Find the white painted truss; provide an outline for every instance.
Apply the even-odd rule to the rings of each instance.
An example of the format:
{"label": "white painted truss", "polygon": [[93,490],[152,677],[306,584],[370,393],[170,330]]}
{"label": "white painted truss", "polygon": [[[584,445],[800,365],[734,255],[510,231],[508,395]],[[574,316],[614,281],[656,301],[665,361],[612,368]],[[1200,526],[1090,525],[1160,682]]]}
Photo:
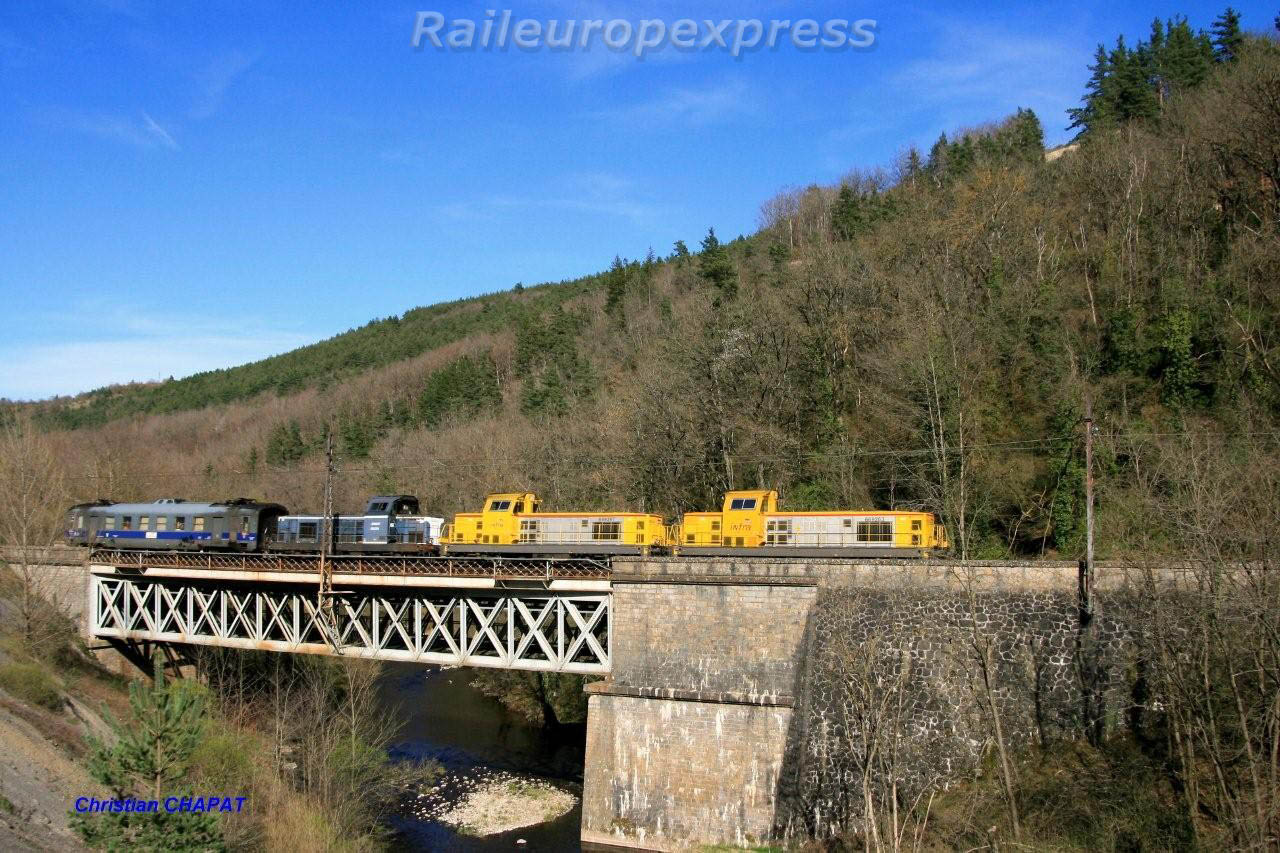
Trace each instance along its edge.
{"label": "white painted truss", "polygon": [[93,574],[90,581],[90,625],[93,636],[125,640],[260,649],[293,653],[330,654],[425,663],[604,675],[610,671],[610,594],[559,593],[542,590],[380,589],[367,587],[341,591],[334,597],[332,637],[317,609],[315,590],[306,587],[225,585]]}

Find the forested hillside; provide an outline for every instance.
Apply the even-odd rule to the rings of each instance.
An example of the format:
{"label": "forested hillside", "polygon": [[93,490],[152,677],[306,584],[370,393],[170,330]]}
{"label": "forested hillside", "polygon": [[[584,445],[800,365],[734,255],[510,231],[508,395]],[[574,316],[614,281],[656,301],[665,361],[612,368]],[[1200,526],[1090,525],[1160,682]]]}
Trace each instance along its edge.
{"label": "forested hillside", "polygon": [[[341,449],[339,505],[352,510],[370,491],[412,491],[437,514],[475,506],[486,491],[529,488],[543,494],[548,508],[640,507],[669,514],[715,506],[726,488],[778,487],[787,507],[923,507],[943,514],[959,551],[970,556],[1079,553],[1083,531],[1081,421],[1086,394],[1097,417],[1101,552],[1172,548],[1183,526],[1213,522],[1241,531],[1232,548],[1257,540],[1246,518],[1223,509],[1271,494],[1280,399],[1280,242],[1280,48],[1270,39],[1243,36],[1229,20],[1205,35],[1174,19],[1133,47],[1100,48],[1082,107],[1074,112],[1080,146],[1046,163],[1040,121],[1031,111],[941,137],[928,153],[912,150],[886,168],[853,171],[838,185],[788,189],[762,205],[758,232],[723,244],[712,231],[692,251],[680,242],[668,257],[617,262],[597,277],[417,310],[259,364],[153,385],[111,389],[35,407],[67,468],[70,498],[268,496],[298,510],[320,506],[323,434],[331,424]],[[1208,472],[1219,485],[1209,492],[1187,478]]]}

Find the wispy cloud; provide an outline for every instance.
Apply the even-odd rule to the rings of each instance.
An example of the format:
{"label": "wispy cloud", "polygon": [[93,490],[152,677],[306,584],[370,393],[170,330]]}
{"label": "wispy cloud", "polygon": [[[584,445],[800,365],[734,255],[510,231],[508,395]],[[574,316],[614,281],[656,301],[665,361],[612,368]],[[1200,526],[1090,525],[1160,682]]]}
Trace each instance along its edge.
{"label": "wispy cloud", "polygon": [[903,66],[889,82],[904,94],[904,102],[918,104],[921,109],[937,110],[942,105],[941,119],[970,115],[975,107],[1010,109],[1016,105],[1036,107],[1048,129],[1058,125],[1065,110],[1074,104],[1073,94],[1079,89],[1079,79],[1089,57],[1088,40],[1068,31],[1038,32],[1015,31],[1002,25],[944,18],[938,20],[938,35],[933,52]]}
{"label": "wispy cloud", "polygon": [[259,59],[258,54],[251,54],[238,50],[233,50],[219,56],[202,68],[196,75],[197,92],[195,101],[189,113],[192,119],[205,119],[215,114],[221,107],[227,92],[239,77],[251,68]]}
{"label": "wispy cloud", "polygon": [[602,119],[652,128],[711,124],[752,113],[758,100],[747,83],[742,77],[732,79],[701,87],[679,87],[670,89],[648,100],[604,111],[599,114]]}
{"label": "wispy cloud", "polygon": [[608,217],[627,220],[633,223],[649,223],[662,220],[665,208],[641,198],[635,182],[627,178],[602,172],[589,172],[569,175],[557,182],[558,191],[540,195],[525,196],[506,194],[496,194],[480,198],[440,204],[433,211],[437,219],[448,222],[498,222],[514,212],[524,217],[539,212],[556,212]]}
{"label": "wispy cloud", "polygon": [[137,118],[112,113],[92,112],[63,108],[49,108],[37,113],[37,119],[48,126],[85,134],[142,149],[159,148],[176,150],[180,147],[171,133],[149,114],[143,110]]}
{"label": "wispy cloud", "polygon": [[145,124],[146,129],[166,147],[176,150],[178,145],[169,132],[159,125],[145,110],[142,114]]}
{"label": "wispy cloud", "polygon": [[[42,340],[12,340],[0,344],[0,359],[7,367],[0,375],[0,397],[12,399],[38,399],[61,394],[72,394],[113,384],[187,376],[198,372],[242,364],[299,347],[316,339],[294,330],[282,330],[259,324],[193,323],[176,332],[171,324],[98,304],[87,303],[69,308],[58,320],[68,325],[64,334],[41,335]],[[111,328],[111,334],[85,334],[85,328]]]}

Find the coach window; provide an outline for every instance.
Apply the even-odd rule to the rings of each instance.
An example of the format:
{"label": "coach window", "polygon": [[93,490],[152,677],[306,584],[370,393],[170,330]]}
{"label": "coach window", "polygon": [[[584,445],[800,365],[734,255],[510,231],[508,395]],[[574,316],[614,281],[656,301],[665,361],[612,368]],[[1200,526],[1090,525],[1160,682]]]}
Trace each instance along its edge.
{"label": "coach window", "polygon": [[186,528],[186,516],[175,516],[175,520],[174,529],[177,531],[184,531]]}
{"label": "coach window", "polygon": [[121,530],[132,530],[132,516],[126,515],[122,517],[122,523]]}
{"label": "coach window", "polygon": [[240,533],[247,535],[250,531],[250,524],[248,516],[244,516],[241,518]]}
{"label": "coach window", "polygon": [[104,519],[103,529],[107,530],[111,530],[115,529],[115,516],[106,516]]}
{"label": "coach window", "polygon": [[164,516],[156,516],[156,531],[165,531],[167,528],[168,517]]}
{"label": "coach window", "polygon": [[193,518],[193,530],[197,532],[202,532],[205,528],[205,518],[202,516],[197,516]]}
{"label": "coach window", "polygon": [[150,530],[150,516],[141,516],[139,519],[139,524],[138,529],[144,531]]}

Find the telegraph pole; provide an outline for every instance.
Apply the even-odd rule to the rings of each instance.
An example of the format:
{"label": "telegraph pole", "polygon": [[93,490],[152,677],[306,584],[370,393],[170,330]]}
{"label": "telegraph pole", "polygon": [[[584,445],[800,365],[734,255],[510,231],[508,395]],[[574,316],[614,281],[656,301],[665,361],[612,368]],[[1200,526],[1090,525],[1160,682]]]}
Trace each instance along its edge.
{"label": "telegraph pole", "polygon": [[334,596],[332,578],[332,566],[329,559],[333,535],[332,525],[333,511],[333,482],[335,471],[333,451],[332,426],[328,425],[326,429],[326,439],[325,454],[326,461],[323,506],[323,516],[320,553],[319,558],[319,586],[317,604],[319,616],[329,641],[337,654],[341,652],[339,638],[333,606]]}

